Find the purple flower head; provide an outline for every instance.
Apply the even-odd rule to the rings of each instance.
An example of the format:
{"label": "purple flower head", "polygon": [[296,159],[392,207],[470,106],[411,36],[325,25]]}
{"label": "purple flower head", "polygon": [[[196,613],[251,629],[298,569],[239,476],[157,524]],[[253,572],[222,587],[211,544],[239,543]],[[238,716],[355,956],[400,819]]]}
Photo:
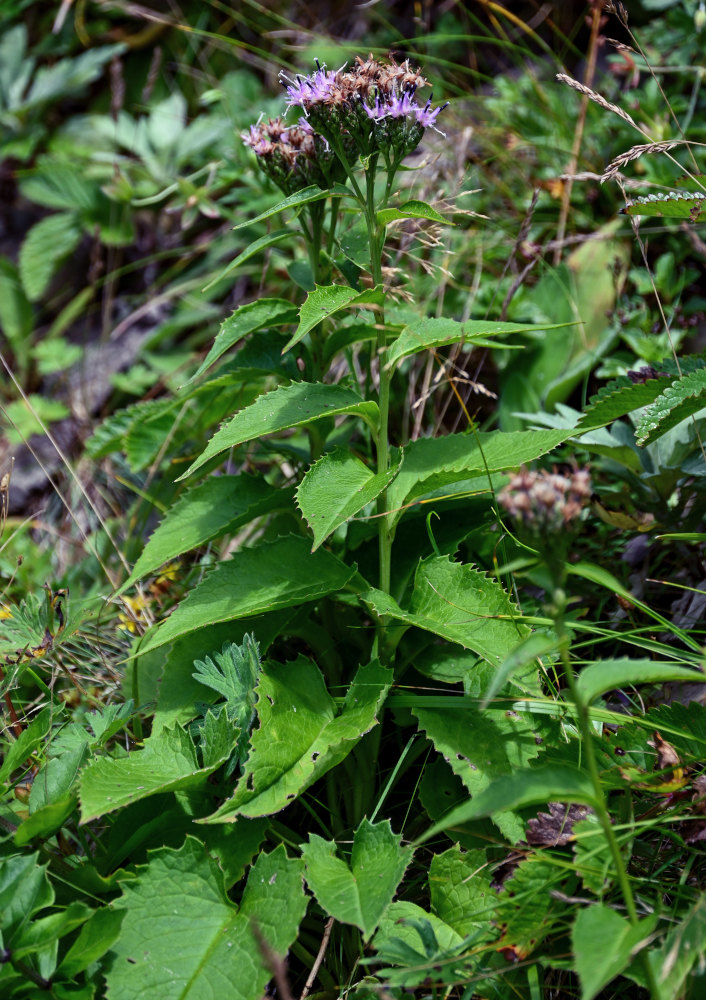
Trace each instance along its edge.
{"label": "purple flower head", "polygon": [[305,110],[311,105],[323,101],[331,92],[336,81],[337,74],[332,71],[328,71],[323,67],[319,67],[315,73],[306,77],[297,76],[296,81],[292,81],[282,73],[280,77],[286,88],[288,99],[287,107],[300,107]]}
{"label": "purple flower head", "polygon": [[448,102],[433,109],[431,107],[431,98],[429,98],[424,107],[415,106],[414,113],[417,120],[424,128],[431,127],[440,134],[445,136],[445,133],[440,132],[436,127],[435,122],[438,115],[442,111],[448,106]]}

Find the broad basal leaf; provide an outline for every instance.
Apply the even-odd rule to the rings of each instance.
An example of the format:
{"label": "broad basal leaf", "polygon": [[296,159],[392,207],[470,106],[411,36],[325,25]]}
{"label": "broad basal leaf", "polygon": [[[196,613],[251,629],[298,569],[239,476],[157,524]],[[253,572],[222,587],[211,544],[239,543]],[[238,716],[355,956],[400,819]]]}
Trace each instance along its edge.
{"label": "broad basal leaf", "polygon": [[572,943],[576,969],[582,986],[581,995],[582,1000],[591,1000],[628,966],[634,954],[648,943],[657,922],[657,915],[652,915],[634,925],[610,907],[599,903],[581,909],[576,919],[572,931]]}
{"label": "broad basal leaf", "polygon": [[201,842],[189,837],[179,851],[164,849],[152,854],[148,864],[139,868],[136,880],[122,883],[123,896],[115,905],[126,912],[119,937],[112,950],[114,959],[106,976],[110,1000],[135,1000],[136,996],[158,997],[162,1000],[201,1000],[225,996],[232,1000],[260,1000],[272,973],[255,936],[255,928],[276,955],[283,958],[295,938],[307,904],[302,885],[303,862],[288,858],[282,845],[259,859],[251,870],[239,909],[225,895],[222,873]]}
{"label": "broad basal leaf", "polygon": [[685,375],[667,386],[664,390],[644,412],[637,426],[636,432],[638,445],[643,446],[650,444],[669,431],[683,420],[706,407],[706,368]]}
{"label": "broad basal leaf", "polygon": [[359,292],[349,286],[332,285],[328,286],[316,286],[314,290],[308,293],[307,298],[301,307],[299,317],[299,324],[296,331],[281,352],[285,353],[326,318],[345,308],[373,304],[380,305],[383,300],[383,292],[381,288],[369,289]]}
{"label": "broad basal leaf", "polygon": [[363,932],[365,938],[370,937],[388,907],[410,861],[412,852],[400,846],[401,837],[392,833],[389,820],[373,825],[365,818],[355,832],[352,851],[349,864],[336,855],[336,844],[311,834],[308,843],[301,848],[306,867],[306,880],[322,908],[338,921],[355,925]]}
{"label": "broad basal leaf", "polygon": [[185,478],[214,457],[244,442],[293,427],[304,426],[324,417],[332,417],[344,414],[358,415],[375,425],[378,418],[378,408],[376,403],[363,400],[352,390],[340,385],[298,382],[285,387],[280,387],[259,397],[255,402],[238,413],[215,434],[201,455],[179,479]]}
{"label": "broad basal leaf", "polygon": [[[542,740],[537,737],[537,721],[511,712],[500,715],[487,713],[467,703],[462,709],[448,708],[438,709],[416,708],[412,710],[424,732],[474,797],[501,779],[521,770],[530,760],[538,756]],[[493,819],[505,835],[514,843],[524,835],[524,824],[510,813],[504,814],[498,811],[493,813]]]}
{"label": "broad basal leaf", "polygon": [[265,298],[256,300],[238,308],[222,325],[208,354],[192,378],[197,378],[230,348],[243,338],[257,330],[267,327],[279,326],[295,322],[297,317],[297,308],[292,303],[276,298]]}
{"label": "broad basal leaf", "polygon": [[164,729],[157,735],[146,740],[144,749],[132,751],[124,758],[95,757],[82,771],[80,780],[81,822],[86,823],[130,803],[155,794],[171,791],[192,789],[204,784],[209,775],[226,760],[235,742],[235,738],[223,754],[206,768],[200,769],[194,745],[188,734],[176,724],[172,729]]}
{"label": "broad basal leaf", "polygon": [[492,664],[498,666],[519,641],[529,634],[529,628],[519,621],[519,612],[500,585],[474,567],[453,562],[447,557],[432,557],[419,563],[415,578],[414,588],[409,609],[401,609],[392,597],[377,590],[369,590],[362,597],[379,615],[387,615],[397,620],[426,630],[474,651]]}
{"label": "broad basal leaf", "polygon": [[163,564],[226,533],[234,531],[243,525],[282,504],[286,504],[290,494],[272,487],[262,478],[243,475],[212,476],[194,488],[187,491],[167,513],[145,545],[128,580],[118,589],[118,596],[144,576],[153,572]]}
{"label": "broad basal leaf", "polygon": [[482,432],[471,434],[455,434],[440,438],[418,439],[404,448],[404,465],[388,492],[388,504],[396,522],[402,515],[402,508],[419,497],[468,478],[476,473],[494,472],[514,468],[531,461],[550,451],[569,436],[570,432],[559,428],[537,431],[495,432]]}
{"label": "broad basal leaf", "polygon": [[706,196],[703,192],[695,193],[670,192],[649,195],[635,199],[620,211],[631,216],[656,217],[684,219],[694,222],[698,220],[706,205]]}
{"label": "broad basal leaf", "polygon": [[297,491],[298,505],[314,536],[313,551],[317,549],[334,530],[353,516],[388,487],[399,471],[399,464],[394,465],[383,474],[373,473],[358,457],[343,449],[337,449],[325,455],[308,470]]}
{"label": "broad basal leaf", "polygon": [[387,367],[391,368],[404,358],[425,350],[438,348],[462,341],[472,345],[488,346],[487,338],[563,327],[568,324],[548,324],[531,325],[508,322],[489,322],[477,320],[469,320],[462,322],[446,318],[430,318],[420,317],[413,321],[408,321],[401,334],[390,347],[385,356]]}
{"label": "broad basal leaf", "polygon": [[204,626],[248,617],[317,600],[330,593],[341,590],[356,572],[323,549],[312,554],[307,540],[299,536],[286,536],[250,549],[243,549],[227,561],[220,563],[202,579],[174,612],[158,626],[149,632],[139,650],[141,655]]}
{"label": "broad basal leaf", "polygon": [[284,808],[316,780],[345,758],[364,733],[378,723],[376,717],[392,679],[392,672],[375,661],[361,667],[349,689],[339,715],[317,667],[309,660],[300,656],[296,661],[282,665],[270,664],[263,670],[258,688],[257,712],[260,726],[252,733],[249,756],[234,795],[204,822],[229,822],[241,815],[254,817],[271,814]]}

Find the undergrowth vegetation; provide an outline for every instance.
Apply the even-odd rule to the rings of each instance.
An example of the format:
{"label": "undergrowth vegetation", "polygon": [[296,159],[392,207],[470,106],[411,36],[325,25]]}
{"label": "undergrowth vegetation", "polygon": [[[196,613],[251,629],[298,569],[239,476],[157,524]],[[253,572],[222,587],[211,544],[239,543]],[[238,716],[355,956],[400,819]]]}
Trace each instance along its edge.
{"label": "undergrowth vegetation", "polygon": [[0,12],[0,334],[2,441],[0,472],[0,680],[3,702],[0,820],[0,995],[4,998],[318,998],[324,1000],[639,998],[697,1000],[706,988],[704,652],[706,421],[702,213],[706,204],[703,73],[704,4],[689,0],[507,4],[478,0],[446,4],[339,6],[201,2],[146,6],[102,0],[48,4],[9,0]]}

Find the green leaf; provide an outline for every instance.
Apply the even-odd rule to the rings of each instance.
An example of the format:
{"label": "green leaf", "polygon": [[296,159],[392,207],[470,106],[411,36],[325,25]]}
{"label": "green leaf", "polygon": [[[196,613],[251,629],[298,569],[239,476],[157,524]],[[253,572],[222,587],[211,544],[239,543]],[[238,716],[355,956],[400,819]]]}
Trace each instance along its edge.
{"label": "green leaf", "polygon": [[234,230],[253,225],[285,210],[295,209],[304,205],[325,199],[332,195],[339,197],[352,196],[352,192],[341,184],[334,184],[330,190],[323,190],[313,184],[291,195],[252,219],[247,220],[235,226]]}
{"label": "green leaf", "polygon": [[481,708],[485,709],[488,704],[513,676],[516,673],[538,658],[546,656],[557,648],[557,637],[537,632],[529,635],[516,646],[505,658],[494,675],[484,694]]}
{"label": "green leaf", "polygon": [[383,302],[383,289],[379,287],[358,292],[351,287],[338,285],[322,286],[317,285],[314,290],[308,293],[307,298],[300,308],[299,317],[299,324],[296,331],[282,350],[283,354],[302,340],[304,336],[327,318],[345,308],[372,304],[379,305]]}
{"label": "green leaf", "polygon": [[289,859],[282,846],[260,857],[250,873],[239,910],[224,893],[222,874],[202,843],[189,836],[180,851],[164,849],[152,854],[148,865],[138,868],[136,880],[122,883],[123,897],[114,905],[126,911],[119,938],[110,950],[114,958],[106,974],[110,1000],[134,1000],[138,996],[159,996],[161,1000],[194,1000],[227,995],[230,1000],[260,1000],[273,971],[264,959],[254,933],[255,925],[273,953],[284,958],[295,937],[307,903],[302,886],[302,861]]}
{"label": "green leaf", "polygon": [[402,508],[422,496],[466,479],[476,473],[495,472],[518,467],[533,460],[550,451],[569,436],[571,432],[563,429],[551,429],[542,431],[488,432],[449,435],[445,437],[418,439],[404,448],[404,465],[388,492],[389,509],[397,513],[393,516],[396,522],[402,515]]}
{"label": "green leaf", "polygon": [[14,837],[14,843],[18,846],[24,846],[36,838],[46,839],[60,829],[75,810],[77,805],[77,794],[70,793],[58,799],[35,809],[30,816],[19,825]]}
{"label": "green leaf", "polygon": [[50,157],[42,157],[38,169],[22,180],[20,185],[23,196],[31,201],[51,209],[64,210],[74,218],[77,213],[92,214],[96,209],[101,195],[100,186],[86,178],[84,172],[74,164]]}
{"label": "green leaf", "polygon": [[311,553],[308,541],[301,536],[286,536],[250,549],[242,549],[229,560],[220,563],[202,579],[169,617],[148,633],[139,651],[141,655],[205,626],[248,617],[317,600],[330,593],[341,590],[353,577],[355,570],[345,565],[333,555],[323,550]]}
{"label": "green leaf", "polygon": [[[225,644],[222,651],[204,659],[194,661],[195,672],[194,677],[201,683],[218,692],[226,701],[226,716],[238,730],[239,735],[236,747],[239,759],[243,760],[246,755],[249,735],[255,716],[256,688],[261,669],[259,650],[253,635],[246,635],[241,645],[233,643]],[[232,742],[225,754],[233,749]]]}
{"label": "green leaf", "polygon": [[291,240],[297,232],[291,229],[281,229],[271,233],[269,233],[253,242],[238,254],[217,277],[212,279],[203,289],[203,293],[209,290],[233,271],[261,251],[284,240]]}
{"label": "green leaf", "polygon": [[497,899],[494,916],[494,923],[502,928],[502,935],[495,945],[497,949],[510,949],[515,961],[524,959],[533,951],[558,923],[566,924],[566,907],[552,896],[552,891],[560,888],[567,876],[565,869],[537,855],[531,855],[521,861],[511,876],[505,881]]}
{"label": "green leaf", "polygon": [[338,384],[314,384],[298,382],[262,395],[252,404],[239,412],[212,437],[205,450],[179,479],[184,479],[217,455],[253,439],[294,427],[305,426],[321,418],[349,414],[360,416],[376,426],[379,414],[377,404],[371,401],[364,401],[352,390]]}
{"label": "green leaf", "polygon": [[30,338],[33,327],[33,312],[32,307],[22,287],[18,270],[7,258],[0,256],[0,330],[11,347],[18,364],[24,364],[30,347]]}
{"label": "green leaf", "polygon": [[663,376],[653,378],[641,383],[633,383],[624,375],[604,386],[599,393],[592,397],[576,428],[577,432],[606,425],[625,415],[650,404],[662,393],[665,387],[670,384],[671,378]]}
{"label": "green leaf", "polygon": [[[521,770],[532,759],[538,756],[540,748],[537,739],[537,720],[524,718],[511,711],[499,716],[482,711],[474,706],[466,704],[463,708],[432,709],[420,708],[411,709],[421,729],[431,741],[438,752],[443,756],[474,798],[487,789],[491,788],[504,777]],[[524,824],[516,816],[499,814],[496,810],[493,818],[496,824],[513,843],[524,836]]]}
{"label": "green leaf", "polygon": [[644,446],[650,444],[687,418],[693,415],[706,406],[706,369],[701,369],[685,375],[666,387],[641,416],[636,429],[637,445]]}
{"label": "green leaf", "polygon": [[591,1000],[628,966],[633,955],[646,946],[653,932],[658,919],[655,914],[633,925],[610,907],[600,903],[596,903],[580,911],[572,927],[572,944],[575,960],[575,968],[581,983],[581,1000]]}
{"label": "green leaf", "polygon": [[445,924],[450,926],[463,938],[481,930],[487,937],[489,930],[490,917],[495,901],[496,891],[492,884],[495,874],[487,862],[486,853],[482,850],[464,851],[456,844],[446,851],[433,856],[429,871],[429,882],[432,910]]}
{"label": "green leaf", "polygon": [[519,612],[497,582],[473,567],[453,562],[446,556],[422,560],[418,566],[409,610],[404,610],[388,595],[372,589],[363,595],[363,599],[380,615],[388,615],[411,626],[416,626],[472,650],[497,667],[523,637],[529,633],[528,627],[519,622]]}
{"label": "green leaf", "polygon": [[2,745],[3,759],[0,769],[0,783],[7,783],[14,771],[18,770],[39,747],[43,745],[52,725],[52,710],[48,706],[38,714],[21,732],[16,738],[10,736],[12,730],[8,728],[3,737]]}
{"label": "green leaf", "polygon": [[677,219],[686,219],[693,223],[698,220],[706,205],[706,196],[703,192],[693,193],[670,192],[649,195],[634,199],[631,203],[621,210],[622,214],[634,216],[672,218]]}
{"label": "green leaf", "polygon": [[73,901],[63,910],[37,919],[25,925],[13,945],[12,954],[14,959],[21,960],[33,953],[45,951],[59,940],[86,922],[91,915],[92,911],[86,904],[78,901]]}
{"label": "green leaf", "polygon": [[434,208],[424,201],[414,199],[407,201],[398,208],[386,208],[377,212],[377,223],[383,227],[393,221],[404,219],[423,219],[447,225],[455,225],[452,221],[437,212]]}
{"label": "green leaf", "polygon": [[274,489],[261,478],[243,474],[212,477],[186,492],[167,513],[145,545],[128,580],[118,589],[117,597],[145,575],[152,573],[165,563],[224,534],[234,532],[257,517],[287,503],[290,495],[287,491]]}
{"label": "green leaf", "polygon": [[603,693],[629,685],[654,684],[670,681],[701,683],[706,682],[706,675],[700,671],[679,666],[671,662],[660,662],[652,660],[633,660],[625,658],[621,659],[599,661],[583,668],[578,680],[578,688],[584,703],[590,704]]}
{"label": "green leaf", "polygon": [[434,913],[428,913],[416,904],[406,901],[394,901],[386,910],[379,923],[379,928],[372,943],[374,948],[379,951],[386,948],[389,943],[399,941],[423,957],[423,948],[416,922],[424,920],[428,922],[436,938],[440,949],[449,950],[462,944],[463,937]]}
{"label": "green leaf", "polygon": [[354,834],[350,865],[336,856],[336,844],[311,834],[308,843],[302,846],[302,853],[306,866],[306,879],[318,902],[326,912],[340,922],[358,926],[366,939],[371,936],[389,905],[411,859],[411,851],[400,846],[401,837],[392,833],[389,820],[374,825],[364,818]]}
{"label": "green leaf", "polygon": [[261,675],[258,691],[257,711],[260,725],[252,733],[249,755],[234,795],[211,816],[201,822],[229,822],[239,815],[252,817],[272,814],[284,808],[321,776],[343,760],[363,735],[377,724],[377,715],[392,680],[392,672],[375,661],[359,668],[339,714],[317,667],[301,655],[296,661],[282,665],[268,664]]}
{"label": "green leaf", "polygon": [[85,922],[77,938],[63,959],[57,971],[57,975],[67,979],[73,979],[104,955],[119,936],[121,924],[125,916],[124,912],[107,907],[101,907],[95,911],[90,919]]}
{"label": "green leaf", "polygon": [[683,994],[683,988],[688,976],[696,962],[701,962],[706,946],[706,899],[702,893],[694,905],[680,922],[673,926],[658,949],[652,946],[647,953],[647,960],[652,966],[659,989],[658,1000],[678,1000]]}
{"label": "green leaf", "polygon": [[336,528],[350,519],[388,487],[399,471],[399,465],[394,465],[382,474],[374,474],[358,457],[343,449],[337,449],[325,455],[308,470],[297,490],[297,503],[314,536],[313,552],[317,549]]}
{"label": "green leaf", "polygon": [[445,318],[420,318],[413,321],[409,321],[398,338],[392,343],[385,356],[387,368],[391,368],[404,358],[426,350],[445,346],[462,341],[471,345],[481,343],[486,346],[486,338],[559,328],[569,325],[565,323],[532,325],[507,322],[490,322],[475,320],[470,320],[463,322]]}
{"label": "green leaf", "polygon": [[30,301],[38,301],[44,293],[59,263],[77,247],[81,237],[81,230],[73,213],[61,213],[48,216],[37,223],[30,229],[21,246],[19,258],[19,271],[24,289]]}
{"label": "green leaf", "polygon": [[47,866],[39,864],[39,853],[10,856],[0,861],[0,929],[2,933],[3,948],[11,948],[28,920],[36,913],[54,903],[54,892],[46,874]]}
{"label": "green leaf", "polygon": [[297,307],[283,299],[271,298],[262,298],[241,306],[222,324],[211,348],[205,359],[190,380],[191,382],[202,374],[229,349],[243,338],[260,329],[285,325],[296,322],[297,316]]}
{"label": "green leaf", "polygon": [[80,783],[81,823],[86,823],[126,805],[149,796],[170,791],[193,789],[204,785],[209,775],[227,759],[227,753],[207,767],[199,768],[196,751],[188,734],[176,724],[172,729],[165,729],[145,741],[144,749],[130,752],[127,756],[114,759],[107,757],[94,758],[82,771]]}
{"label": "green leaf", "polygon": [[593,790],[589,775],[573,766],[557,764],[523,770],[496,780],[471,800],[456,807],[418,839],[416,843],[421,843],[443,831],[485,816],[491,816],[499,812],[519,809],[525,806],[552,801],[575,802],[594,805]]}

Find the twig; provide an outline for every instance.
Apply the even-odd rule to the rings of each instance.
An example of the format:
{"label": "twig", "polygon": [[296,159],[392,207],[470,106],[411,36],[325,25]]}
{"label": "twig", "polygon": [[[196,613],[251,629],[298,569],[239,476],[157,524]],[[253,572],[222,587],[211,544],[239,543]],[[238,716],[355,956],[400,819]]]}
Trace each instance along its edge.
{"label": "twig", "polygon": [[301,995],[300,1000],[305,1000],[309,993],[315,980],[324,957],[329,941],[331,935],[334,918],[330,917],[326,923],[320,947]]}

